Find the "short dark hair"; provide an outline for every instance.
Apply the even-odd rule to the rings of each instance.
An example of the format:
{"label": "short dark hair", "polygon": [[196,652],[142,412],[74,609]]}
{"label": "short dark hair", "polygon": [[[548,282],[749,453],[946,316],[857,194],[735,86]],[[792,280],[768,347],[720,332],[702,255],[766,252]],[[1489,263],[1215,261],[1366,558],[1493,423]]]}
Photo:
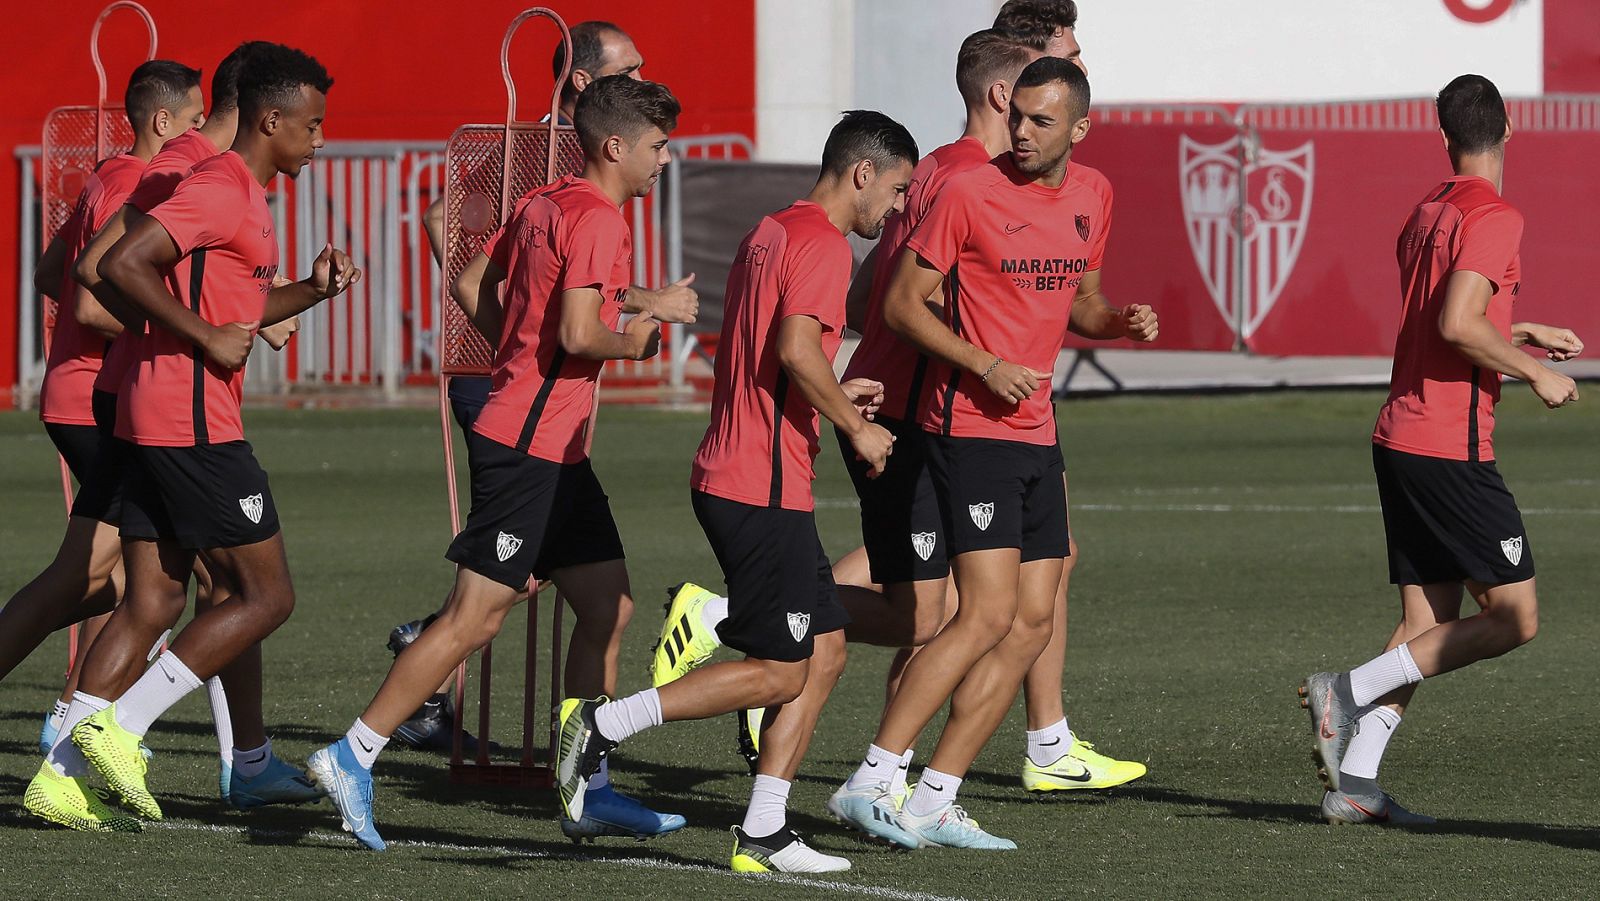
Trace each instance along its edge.
{"label": "short dark hair", "polygon": [[211,107],[208,115],[215,116],[232,112],[238,108],[238,87],[239,75],[245,61],[252,52],[268,43],[263,41],[247,41],[240,44],[220,62],[212,77],[211,88]]}
{"label": "short dark hair", "polygon": [[1438,94],[1436,103],[1440,125],[1456,154],[1477,154],[1497,149],[1503,143],[1508,120],[1505,104],[1496,86],[1487,78],[1474,74],[1465,74],[1453,79]]}
{"label": "short dark hair", "polygon": [[887,169],[902,161],[915,164],[920,156],[914,139],[905,127],[881,112],[865,110],[844,111],[841,119],[831,130],[824,147],[821,166],[822,175],[840,175],[862,160],[869,160],[879,169]]}
{"label": "short dark hair", "polygon": [[262,42],[246,55],[238,79],[238,104],[242,115],[255,116],[273,107],[286,108],[298,102],[300,87],[306,85],[326,94],[334,82],[319,62],[303,51],[280,44]]}
{"label": "short dark hair", "polygon": [[[581,69],[594,76],[604,63],[604,37],[608,34],[627,35],[620,28],[611,22],[600,20],[591,20],[578,23],[569,29],[573,54],[571,70]],[[570,75],[566,69],[565,42],[558,42],[554,49],[552,61],[552,72],[554,79],[567,76],[561,87],[562,100],[570,100],[576,94]]]}
{"label": "short dark hair", "polygon": [[141,123],[147,122],[157,112],[163,109],[176,113],[186,101],[189,91],[199,86],[201,71],[171,60],[155,59],[140,64],[132,73],[125,95],[125,109],[130,122],[138,129]]}
{"label": "short dark hair", "polygon": [[1045,56],[1035,60],[1024,68],[1014,84],[1014,90],[1037,87],[1056,82],[1063,83],[1069,90],[1069,114],[1074,121],[1087,115],[1090,107],[1090,86],[1086,75],[1074,63],[1055,57]]}
{"label": "short dark hair", "polygon": [[1005,32],[1036,50],[1042,50],[1058,30],[1075,28],[1078,15],[1076,3],[1072,0],[1007,0],[1000,9],[993,24],[994,28]]}
{"label": "short dark hair", "polygon": [[1033,49],[998,29],[987,29],[970,34],[963,42],[958,53],[956,69],[956,83],[963,98],[969,105],[980,102],[990,85],[1000,80],[1014,83],[1020,71],[1030,63]]}
{"label": "short dark hair", "polygon": [[682,107],[668,88],[660,83],[633,79],[623,74],[599,78],[578,96],[574,112],[574,125],[585,153],[592,156],[609,137],[615,135],[631,142],[636,141],[649,127],[654,126],[669,134],[675,127]]}

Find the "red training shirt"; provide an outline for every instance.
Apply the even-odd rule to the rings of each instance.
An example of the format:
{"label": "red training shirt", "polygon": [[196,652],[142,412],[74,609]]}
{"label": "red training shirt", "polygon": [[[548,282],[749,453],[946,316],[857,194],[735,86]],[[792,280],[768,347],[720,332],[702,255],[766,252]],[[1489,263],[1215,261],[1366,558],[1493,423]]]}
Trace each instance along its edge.
{"label": "red training shirt", "polygon": [[[136,188],[125,201],[144,215],[169,198],[182,178],[186,177],[195,165],[219,154],[217,148],[196,129],[191,129],[167,142],[146,166]],[[138,353],[138,345],[145,333],[124,332],[111,342],[93,390],[114,394],[119,392]],[[174,267],[168,281],[170,291],[181,298],[180,285],[186,285],[189,273],[187,258],[182,258]]]}
{"label": "red training shirt", "polygon": [[106,224],[137,184],[147,162],[128,153],[104,160],[88,180],[79,197],[70,222],[61,232],[69,243],[56,320],[40,395],[41,419],[54,424],[95,425],[90,398],[110,342],[102,333],[77,322],[75,313],[79,284],[71,275],[71,268],[93,236]]}
{"label": "red training shirt", "polygon": [[845,378],[870,378],[884,384],[883,416],[916,423],[920,417],[928,358],[886,326],[882,316],[883,301],[906,241],[927,214],[940,190],[953,176],[977,168],[990,160],[990,155],[977,138],[965,137],[930,152],[917,164],[907,191],[905,210],[891,217],[880,237],[862,338],[846,369]]}
{"label": "red training shirt", "polygon": [[811,316],[822,324],[822,349],[831,363],[841,344],[852,255],[848,242],[819,205],[803,200],[764,218],[743,240],[729,275],[716,362],[711,421],[693,462],[691,484],[699,491],[750,505],[812,511],[813,460],[819,451],[819,414],[791,383],[777,356],[778,325],[789,316]]}
{"label": "red training shirt", "polygon": [[1453,460],[1491,461],[1495,458],[1491,440],[1501,385],[1499,372],[1474,365],[1441,336],[1438,326],[1450,274],[1457,271],[1474,271],[1490,281],[1493,293],[1486,315],[1499,333],[1510,341],[1513,305],[1520,285],[1519,247],[1524,223],[1520,213],[1501,198],[1491,181],[1475,176],[1455,176],[1432,188],[1408,217],[1396,245],[1403,301],[1400,331],[1396,341],[1389,398],[1380,412],[1372,439],[1377,444],[1403,452]]}
{"label": "red training shirt", "polygon": [[532,456],[564,464],[579,462],[588,456],[591,413],[602,362],[567,354],[560,342],[562,291],[592,287],[602,294],[600,317],[607,328],[616,329],[632,273],[631,232],[616,203],[589,180],[569,174],[553,184],[534,189],[518,201],[510,220],[490,237],[482,251],[507,274],[502,332],[493,363],[491,394],[474,427],[478,434]]}
{"label": "red training shirt", "polygon": [[[237,153],[229,151],[197,165],[167,200],[148,212],[169,234],[181,256],[188,259],[190,274],[175,296],[212,325],[261,320],[279,261],[279,250],[265,190]],[[208,360],[200,348],[153,324],[138,346],[137,358],[119,398],[116,436],[143,446],[189,446],[243,440],[240,406],[244,370],[229,371]]]}
{"label": "red training shirt", "polygon": [[[1112,192],[1108,181],[1095,169],[1071,163],[1062,184],[1054,189],[1036,183],[1014,168],[1009,153],[949,181],[906,246],[945,276],[945,322],[956,335],[1004,360],[1047,373],[1052,371],[1067,332],[1074,297],[1084,273],[1100,269],[1111,224]],[[924,429],[949,436],[989,438],[1049,446],[1057,441],[1048,383],[1014,406],[995,396],[975,374],[958,371],[940,361],[933,361],[933,392],[922,419]]]}

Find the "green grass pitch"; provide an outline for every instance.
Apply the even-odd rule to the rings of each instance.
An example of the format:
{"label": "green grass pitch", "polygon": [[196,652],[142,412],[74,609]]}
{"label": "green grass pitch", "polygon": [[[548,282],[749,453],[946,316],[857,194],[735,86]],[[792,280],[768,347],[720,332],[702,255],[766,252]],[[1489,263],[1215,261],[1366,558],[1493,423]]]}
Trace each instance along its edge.
{"label": "green grass pitch", "polygon": [[[1150,775],[1117,791],[1038,800],[1020,790],[1020,703],[974,767],[962,799],[986,828],[1019,841],[1019,852],[890,852],[861,843],[828,820],[822,804],[870,741],[889,652],[856,646],[794,790],[790,823],[856,867],[838,877],[759,883],[726,872],[730,837],[749,790],[729,719],[657,728],[632,742],[614,760],[618,786],[691,820],[688,830],[646,844],[614,839],[578,849],[559,835],[553,792],[452,787],[440,758],[396,747],[379,762],[376,806],[388,853],[359,853],[328,805],[238,814],[217,803],[215,749],[202,692],[182,702],[148,737],[157,754],[149,778],[170,819],[138,836],[92,836],[36,826],[21,813],[21,791],[36,767],[39,718],[60,685],[66,638],[57,635],[0,686],[0,897],[56,897],[78,885],[130,897],[876,897],[885,898],[1220,897],[1593,897],[1600,880],[1600,784],[1595,775],[1600,513],[1600,411],[1588,404],[1546,413],[1522,386],[1508,386],[1497,437],[1503,472],[1523,509],[1540,573],[1542,634],[1527,648],[1426,684],[1386,758],[1383,781],[1408,806],[1440,816],[1438,829],[1414,833],[1321,825],[1306,720],[1293,689],[1307,672],[1353,665],[1379,650],[1398,611],[1388,582],[1367,441],[1380,393],[1352,392],[1082,400],[1059,407],[1082,561],[1073,579],[1066,702],[1075,729],[1109,753],[1148,762]],[[423,411],[253,411],[247,427],[277,496],[299,598],[296,614],[266,645],[268,723],[280,754],[295,763],[348,727],[387,671],[387,630],[436,608],[452,580],[436,414]],[[594,457],[623,529],[638,606],[623,658],[622,689],[642,688],[665,585],[689,577],[720,587],[719,572],[688,507],[687,472],[705,415],[612,407],[603,411]],[[8,595],[47,562],[58,542],[61,503],[50,444],[30,414],[0,415],[0,594]],[[818,468],[819,526],[831,554],[860,542],[852,495],[829,436]],[[497,737],[509,739],[519,720],[522,614],[514,614],[496,651]]]}

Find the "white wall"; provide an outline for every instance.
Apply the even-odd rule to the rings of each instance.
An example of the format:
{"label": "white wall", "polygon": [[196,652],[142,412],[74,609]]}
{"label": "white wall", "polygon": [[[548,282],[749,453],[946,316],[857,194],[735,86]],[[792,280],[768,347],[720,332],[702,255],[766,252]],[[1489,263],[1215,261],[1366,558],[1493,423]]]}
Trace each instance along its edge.
{"label": "white wall", "polygon": [[[1442,0],[1081,0],[1078,32],[1097,102],[1318,100],[1431,95],[1453,76],[1470,71],[1491,77],[1506,95],[1536,95],[1543,90],[1543,0],[1519,0],[1500,19],[1479,26],[1455,18]],[[906,124],[926,151],[958,134],[962,112],[953,79],[955,53],[964,36],[989,24],[1000,0],[757,0],[758,152],[764,159],[814,161],[839,112],[848,108],[878,108]],[[1483,7],[1488,0],[1462,0],[1472,7]]]}

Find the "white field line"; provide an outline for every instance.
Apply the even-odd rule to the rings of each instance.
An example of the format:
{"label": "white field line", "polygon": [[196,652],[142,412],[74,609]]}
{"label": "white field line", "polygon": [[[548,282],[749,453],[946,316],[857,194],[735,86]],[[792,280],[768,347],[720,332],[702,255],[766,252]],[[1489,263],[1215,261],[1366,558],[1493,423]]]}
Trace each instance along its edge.
{"label": "white field line", "polygon": [[[1087,503],[1071,503],[1071,510],[1078,511],[1146,513],[1159,512],[1237,513],[1325,513],[1348,514],[1381,514],[1381,508],[1377,505],[1343,504],[1331,505],[1231,504]],[[1600,515],[1600,508],[1567,508],[1545,507],[1520,509],[1522,515],[1551,516],[1589,516]],[[815,505],[820,509],[858,509],[859,501],[853,498],[818,498]]]}
{"label": "white field line", "polygon": [[[551,853],[493,845],[475,845],[409,840],[388,841],[389,849],[407,848],[493,855],[531,860],[573,861],[599,866],[621,866],[647,870],[663,870],[757,882],[775,882],[804,888],[898,901],[963,901],[958,898],[889,888],[832,881],[785,874],[746,875],[715,867],[683,864],[649,857],[599,857],[576,853],[567,854]],[[275,838],[286,838],[356,848],[355,840],[348,835],[323,832],[300,832],[284,830],[259,830],[202,823],[166,820],[144,823],[146,828],[190,831],[239,836],[257,835]]]}

